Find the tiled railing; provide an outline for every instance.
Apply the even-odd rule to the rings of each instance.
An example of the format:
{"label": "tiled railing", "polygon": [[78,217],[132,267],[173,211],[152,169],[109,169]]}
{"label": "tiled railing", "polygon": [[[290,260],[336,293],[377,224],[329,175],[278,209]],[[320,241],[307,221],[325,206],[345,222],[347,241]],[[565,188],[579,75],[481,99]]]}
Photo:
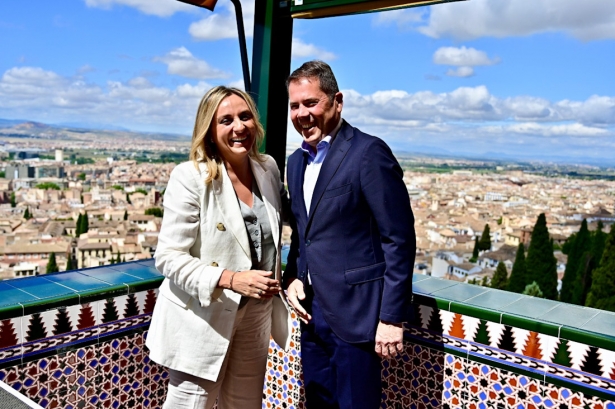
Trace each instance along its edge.
{"label": "tiled railing", "polygon": [[[414,278],[416,320],[406,327],[406,348],[400,359],[383,362],[383,408],[568,408],[615,409],[615,314],[419,275]],[[9,281],[0,282],[0,380],[45,408],[103,407],[108,408],[156,408],[161,406],[166,390],[166,371],[149,360],[144,342],[161,278],[150,260]],[[279,350],[272,341],[264,389],[263,408],[300,408],[304,407],[298,344],[288,353]]]}

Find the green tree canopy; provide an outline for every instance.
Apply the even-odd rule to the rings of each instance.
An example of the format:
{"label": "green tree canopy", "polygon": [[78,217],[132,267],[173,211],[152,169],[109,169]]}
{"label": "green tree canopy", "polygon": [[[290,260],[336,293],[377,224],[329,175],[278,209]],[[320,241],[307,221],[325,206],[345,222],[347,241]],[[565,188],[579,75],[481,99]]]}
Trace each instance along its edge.
{"label": "green tree canopy", "polygon": [[542,212],[538,217],[532,232],[531,239],[527,255],[526,262],[527,280],[530,282],[536,281],[541,290],[546,298],[554,300],[557,299],[557,261],[553,253],[553,245],[551,241],[546,223],[546,216]]}
{"label": "green tree canopy", "polygon": [[472,259],[471,257],[470,262],[476,262],[477,258],[478,260],[479,252],[479,245],[478,238],[479,237],[475,236],[474,246],[472,254]]}
{"label": "green tree canopy", "polygon": [[83,181],[87,180],[86,179],[86,174],[84,173],[80,173],[77,175],[77,179]]}
{"label": "green tree canopy", "polygon": [[123,218],[123,220],[127,220],[128,218],[128,214],[127,210],[125,210]]}
{"label": "green tree canopy", "polygon": [[584,218],[582,222],[581,227],[569,249],[569,253],[564,276],[562,280],[562,286],[560,294],[560,300],[564,302],[571,303],[573,302],[573,290],[578,281],[577,277],[582,258],[591,248],[591,240],[587,222]]}
{"label": "green tree canopy", "polygon": [[491,248],[490,228],[488,224],[486,224],[478,244],[479,248],[479,250],[484,251],[490,250]]}
{"label": "green tree canopy", "polygon": [[522,293],[522,294],[536,297],[540,298],[544,298],[544,295],[536,281],[533,281],[533,282],[527,285]]}
{"label": "green tree canopy", "polygon": [[16,197],[15,192],[11,192],[10,197],[10,204],[12,208],[15,208],[16,206]]}
{"label": "green tree canopy", "polygon": [[602,257],[598,268],[593,271],[592,280],[592,284],[585,304],[590,307],[611,311],[615,311],[615,227],[612,225],[606,240]]}
{"label": "green tree canopy", "polygon": [[147,215],[152,215],[156,217],[162,217],[163,215],[163,210],[159,208],[155,207],[151,208],[149,208],[145,210],[144,214]]}
{"label": "green tree canopy", "polygon": [[490,287],[502,290],[506,289],[508,281],[508,274],[507,269],[504,263],[500,261],[497,266],[496,270],[491,280]]}
{"label": "green tree canopy", "polygon": [[49,190],[49,189],[54,190],[61,190],[61,188],[56,184],[52,182],[44,182],[36,185],[36,188],[40,189]]}
{"label": "green tree canopy", "polygon": [[50,252],[49,260],[47,264],[46,271],[47,274],[57,272],[59,271],[59,269],[56,262],[56,257],[54,252]]}
{"label": "green tree canopy", "polygon": [[528,283],[527,276],[525,256],[525,249],[524,244],[520,241],[517,251],[515,259],[507,287],[507,290],[513,292],[522,293]]}
{"label": "green tree canopy", "polygon": [[31,219],[33,217],[31,213],[30,212],[28,207],[27,206],[23,214],[23,218],[27,220]]}

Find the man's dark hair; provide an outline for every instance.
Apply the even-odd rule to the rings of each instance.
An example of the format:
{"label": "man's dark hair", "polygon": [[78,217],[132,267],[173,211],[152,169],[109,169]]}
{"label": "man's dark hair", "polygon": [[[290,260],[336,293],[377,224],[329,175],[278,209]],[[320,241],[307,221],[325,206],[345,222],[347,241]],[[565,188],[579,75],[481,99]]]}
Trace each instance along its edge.
{"label": "man's dark hair", "polygon": [[328,96],[330,101],[333,101],[336,93],[339,92],[338,84],[331,68],[327,63],[319,60],[313,60],[304,63],[297,69],[291,73],[286,82],[287,90],[290,83],[293,82],[298,81],[304,78],[314,78],[319,80],[320,89]]}

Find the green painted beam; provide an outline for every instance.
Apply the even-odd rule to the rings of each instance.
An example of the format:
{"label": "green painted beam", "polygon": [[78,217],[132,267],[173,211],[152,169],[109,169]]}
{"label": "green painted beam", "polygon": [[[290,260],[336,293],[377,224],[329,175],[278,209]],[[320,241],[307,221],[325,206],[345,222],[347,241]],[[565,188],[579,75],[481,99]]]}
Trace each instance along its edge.
{"label": "green painted beam", "polygon": [[417,7],[462,0],[292,0],[291,11],[292,18],[318,18],[365,13],[413,7]]}

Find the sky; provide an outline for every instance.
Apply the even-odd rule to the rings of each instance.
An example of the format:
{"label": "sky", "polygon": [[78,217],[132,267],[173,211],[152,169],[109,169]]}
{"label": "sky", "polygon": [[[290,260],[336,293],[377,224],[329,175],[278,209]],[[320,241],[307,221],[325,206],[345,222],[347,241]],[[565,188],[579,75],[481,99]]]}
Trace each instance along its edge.
{"label": "sky", "polygon": [[[332,66],[344,96],[343,117],[351,124],[388,142],[395,152],[420,153],[518,160],[541,160],[615,167],[615,2],[603,0],[471,0],[417,8],[313,20],[294,20],[291,70],[311,59],[323,59]],[[116,129],[191,135],[198,101],[210,87],[221,84],[242,87],[243,82],[233,5],[227,0],[219,0],[214,13],[173,0],[63,0],[59,2],[6,0],[0,2],[0,118]],[[254,1],[242,0],[249,51],[252,44]],[[298,133],[289,125],[288,142],[295,147],[300,143]]]}

